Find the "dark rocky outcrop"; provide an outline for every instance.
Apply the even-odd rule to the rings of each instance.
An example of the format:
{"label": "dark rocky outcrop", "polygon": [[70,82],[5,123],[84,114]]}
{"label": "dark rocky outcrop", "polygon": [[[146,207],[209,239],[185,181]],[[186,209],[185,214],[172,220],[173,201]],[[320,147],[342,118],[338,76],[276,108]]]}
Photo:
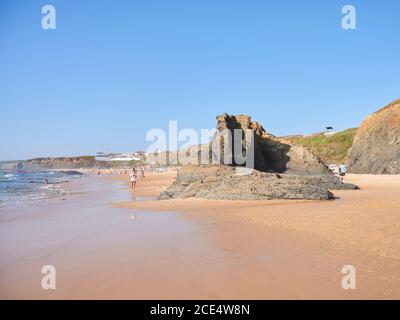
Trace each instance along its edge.
{"label": "dark rocky outcrop", "polygon": [[[235,135],[233,132],[236,128],[242,130],[242,152],[246,153],[246,137],[245,130],[250,129],[254,131],[254,169],[265,172],[287,173],[301,175],[313,175],[326,174],[330,171],[321,160],[306,149],[295,145],[286,140],[278,138],[271,134],[266,132],[262,125],[257,122],[251,120],[251,117],[247,115],[230,115],[226,114],[217,116],[217,133],[214,139],[219,138],[218,133],[226,129],[230,130],[234,146]],[[224,142],[222,137],[220,153],[220,159],[223,159],[224,149]],[[233,166],[237,164],[233,160]],[[232,153],[236,152],[233,147]]]}
{"label": "dark rocky outcrop", "polygon": [[354,138],[353,144],[347,155],[348,170],[353,173],[368,174],[400,174],[400,99],[393,102],[369,116],[363,121]]}
{"label": "dark rocky outcrop", "polygon": [[310,176],[260,172],[256,170],[249,172],[241,168],[224,165],[188,165],[182,167],[178,173],[176,181],[163,192],[159,195],[161,199],[180,198],[187,198],[192,197],[196,198],[238,200],[293,199],[320,200],[334,199],[334,196],[329,190],[346,189],[357,189],[357,187],[351,184],[344,184],[336,177],[332,175],[326,175]]}

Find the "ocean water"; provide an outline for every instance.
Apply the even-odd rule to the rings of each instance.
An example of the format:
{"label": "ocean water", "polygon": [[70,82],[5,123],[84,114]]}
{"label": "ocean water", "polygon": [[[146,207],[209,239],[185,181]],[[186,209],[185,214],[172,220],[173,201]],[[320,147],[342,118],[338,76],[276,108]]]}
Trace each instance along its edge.
{"label": "ocean water", "polygon": [[[43,201],[47,199],[62,196],[69,192],[62,187],[61,183],[76,179],[82,176],[81,174],[75,171],[50,171],[32,172],[10,171],[0,171],[0,209],[12,205],[14,206],[29,203],[29,201]],[[48,180],[48,184],[45,183],[46,179]]]}

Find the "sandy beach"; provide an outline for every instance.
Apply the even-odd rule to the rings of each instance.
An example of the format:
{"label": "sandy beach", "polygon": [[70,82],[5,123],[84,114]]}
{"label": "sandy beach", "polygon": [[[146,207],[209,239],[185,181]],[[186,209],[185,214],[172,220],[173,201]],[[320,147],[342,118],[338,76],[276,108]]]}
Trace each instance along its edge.
{"label": "sandy beach", "polygon": [[[81,192],[62,201],[53,200],[20,212],[16,211],[3,215],[0,224],[0,298],[5,299],[19,298],[26,299],[279,299],[388,299],[400,298],[400,260],[398,254],[400,247],[400,202],[399,198],[400,180],[398,176],[348,175],[347,180],[360,186],[361,190],[335,192],[339,199],[331,201],[219,201],[193,199],[177,200],[156,200],[157,195],[174,179],[176,172],[149,173],[144,180],[139,178],[135,195],[130,193],[128,176],[124,175],[105,177],[86,177],[74,182],[70,187]],[[57,273],[57,290],[42,290],[41,285],[41,267],[48,264],[55,266]],[[357,289],[344,291],[341,286],[343,265],[353,265],[357,271]]]}
{"label": "sandy beach", "polygon": [[[355,175],[349,174],[345,180],[360,186],[362,190],[346,191],[335,191],[334,194],[339,198],[333,201],[268,200],[262,201],[239,201],[194,199],[153,201],[142,201],[117,204],[118,207],[125,207],[163,211],[177,210],[185,212],[226,216],[228,215],[240,217],[244,221],[266,226],[276,227],[284,229],[288,232],[300,232],[312,236],[319,237],[335,248],[355,248],[381,257],[396,258],[400,248],[400,203],[398,196],[400,189],[400,176],[394,175]],[[173,173],[168,173],[158,180],[160,188],[157,188],[155,182],[151,180],[147,188],[147,180],[145,186],[138,186],[137,195],[157,195],[170,181],[166,178],[172,178]],[[118,177],[117,179],[125,179],[125,177]]]}
{"label": "sandy beach", "polygon": [[[259,255],[272,250],[281,250],[282,256],[289,253],[298,260],[287,263],[296,265],[296,268],[286,274],[284,272],[283,263],[277,266],[277,276],[285,283],[295,285],[291,276],[295,274],[306,283],[312,283],[313,288],[305,284],[298,297],[303,298],[316,298],[309,293],[318,290],[325,291],[320,286],[329,285],[312,278],[321,271],[320,278],[332,281],[332,287],[318,297],[323,298],[394,298],[400,295],[400,277],[398,273],[400,269],[400,203],[398,196],[400,189],[400,177],[396,175],[351,175],[346,176],[346,181],[359,185],[362,190],[344,191],[334,191],[338,199],[331,201],[296,201],[278,200],[256,201],[231,201],[194,199],[132,202],[119,204],[116,206],[161,211],[178,211],[187,213],[184,218],[202,222],[211,221],[215,225],[214,242],[235,252],[254,252]],[[335,287],[334,281],[341,278],[340,269],[347,264],[354,265],[358,271],[360,287],[351,292]],[[304,267],[303,273],[299,273],[299,266]],[[164,186],[161,182],[159,192]],[[271,294],[267,289],[266,294]]]}

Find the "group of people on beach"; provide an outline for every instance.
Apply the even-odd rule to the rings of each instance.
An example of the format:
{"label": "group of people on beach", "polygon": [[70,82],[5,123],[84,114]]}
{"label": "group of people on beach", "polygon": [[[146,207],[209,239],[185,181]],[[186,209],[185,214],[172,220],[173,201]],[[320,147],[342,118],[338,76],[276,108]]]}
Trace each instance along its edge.
{"label": "group of people on beach", "polygon": [[100,176],[117,175],[127,174],[129,170],[125,169],[97,169],[97,175]]}
{"label": "group of people on beach", "polygon": [[343,163],[338,164],[340,165],[333,164],[329,165],[329,169],[331,173],[338,176],[341,182],[342,180],[343,182],[345,175],[346,177],[347,170],[347,166]]}

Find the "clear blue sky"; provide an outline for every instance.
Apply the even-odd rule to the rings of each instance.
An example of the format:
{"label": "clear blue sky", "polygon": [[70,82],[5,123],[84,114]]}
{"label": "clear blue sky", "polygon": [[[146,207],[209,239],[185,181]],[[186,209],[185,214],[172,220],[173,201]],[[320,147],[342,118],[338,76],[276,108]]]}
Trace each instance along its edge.
{"label": "clear blue sky", "polygon": [[[23,159],[39,156],[67,156],[93,154],[98,151],[130,151],[147,148],[145,137],[147,130],[157,127],[166,128],[169,120],[177,120],[179,128],[211,128],[215,126],[215,116],[224,112],[250,114],[270,132],[279,135],[315,132],[330,124],[337,130],[358,126],[364,117],[400,96],[400,1],[338,1],[196,0],[123,1],[31,0],[0,0],[0,160]],[[41,27],[41,7],[46,4],[55,5],[57,12],[57,30],[44,31]],[[357,12],[357,29],[349,32],[341,28],[341,7],[347,4],[355,5]]]}

